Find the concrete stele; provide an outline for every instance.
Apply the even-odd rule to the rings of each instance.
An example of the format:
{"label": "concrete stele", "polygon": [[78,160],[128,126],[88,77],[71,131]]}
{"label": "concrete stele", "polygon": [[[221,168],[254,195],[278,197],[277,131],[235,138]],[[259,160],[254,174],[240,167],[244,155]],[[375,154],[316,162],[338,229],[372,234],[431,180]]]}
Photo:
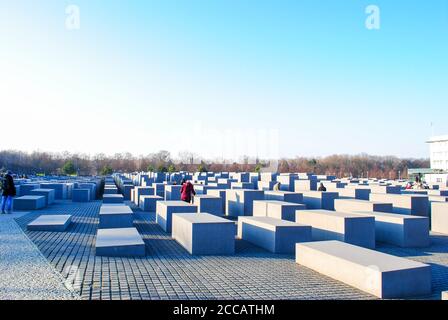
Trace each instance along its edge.
{"label": "concrete stele", "polygon": [[312,237],[314,241],[331,240],[337,240],[368,248],[375,248],[375,220],[374,216],[361,216],[356,214],[339,212],[324,210],[298,210],[296,213],[296,222],[299,223],[312,226]]}
{"label": "concrete stele", "polygon": [[363,248],[338,241],[322,241],[318,242],[300,243],[296,244],[296,262],[301,265],[366,292],[381,298],[403,298],[429,294],[431,291],[431,266],[411,260],[386,254],[372,250]]}
{"label": "concrete stele", "polygon": [[27,229],[31,231],[50,231],[48,232],[57,231],[65,231],[71,222],[71,215],[41,215],[27,225]]}
{"label": "concrete stele", "polygon": [[191,255],[230,255],[235,253],[235,222],[224,219],[208,213],[187,214],[179,213],[172,214],[172,237],[188,251]]}

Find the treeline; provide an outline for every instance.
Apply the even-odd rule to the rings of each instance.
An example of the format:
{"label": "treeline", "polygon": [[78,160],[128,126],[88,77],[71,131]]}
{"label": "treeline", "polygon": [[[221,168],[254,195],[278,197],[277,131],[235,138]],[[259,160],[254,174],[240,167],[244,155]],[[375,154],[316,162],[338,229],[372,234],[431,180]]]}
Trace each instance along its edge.
{"label": "treeline", "polygon": [[38,152],[27,153],[20,151],[9,150],[0,152],[0,169],[8,169],[19,174],[69,174],[88,175],[107,174],[111,172],[160,171],[170,172],[179,171],[212,171],[216,172],[223,171],[237,172],[246,171],[258,171],[262,168],[271,166],[278,167],[278,172],[312,172],[319,174],[335,175],[339,177],[343,176],[389,178],[394,179],[400,177],[407,178],[407,168],[429,168],[429,159],[402,159],[390,156],[373,156],[364,154],[358,155],[336,155],[320,158],[299,157],[292,159],[281,159],[276,163],[258,160],[254,164],[247,159],[237,163],[222,163],[215,161],[199,160],[194,154],[182,153],[175,160],[168,151],[162,151],[144,156],[137,157],[129,153],[118,153],[112,156],[97,154],[93,156],[82,154]]}
{"label": "treeline", "polygon": [[430,163],[429,159],[402,159],[391,156],[373,156],[365,154],[359,155],[334,155],[321,158],[310,158],[300,157],[293,159],[283,159],[279,161],[279,172],[312,172],[319,174],[335,175],[338,177],[369,177],[393,179],[403,178],[407,178],[408,174],[407,170],[410,168],[430,168]]}

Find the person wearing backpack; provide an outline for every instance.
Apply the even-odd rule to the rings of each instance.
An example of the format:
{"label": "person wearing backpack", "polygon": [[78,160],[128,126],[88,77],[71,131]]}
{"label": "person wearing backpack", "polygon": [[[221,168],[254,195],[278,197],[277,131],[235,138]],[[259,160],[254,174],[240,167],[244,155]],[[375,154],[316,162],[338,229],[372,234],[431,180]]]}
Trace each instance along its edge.
{"label": "person wearing backpack", "polygon": [[189,181],[185,181],[183,178],[182,182],[181,191],[181,200],[185,202],[191,203],[192,197],[192,195],[196,195],[193,184]]}
{"label": "person wearing backpack", "polygon": [[[11,214],[13,197],[17,196],[16,195],[16,189],[14,183],[13,177],[12,176],[12,172],[8,170],[7,174],[4,177],[2,183],[2,194],[1,209],[1,213],[4,214],[6,213]],[[5,210],[6,207],[6,212]]]}

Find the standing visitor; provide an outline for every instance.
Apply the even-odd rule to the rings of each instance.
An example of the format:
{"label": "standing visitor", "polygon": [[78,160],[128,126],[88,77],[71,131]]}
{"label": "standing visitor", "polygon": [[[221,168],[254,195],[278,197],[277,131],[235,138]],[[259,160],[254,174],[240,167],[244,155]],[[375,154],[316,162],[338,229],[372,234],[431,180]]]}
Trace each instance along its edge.
{"label": "standing visitor", "polygon": [[280,182],[276,182],[273,187],[273,191],[280,191],[281,184]]}
{"label": "standing visitor", "polygon": [[189,181],[185,182],[184,178],[182,181],[181,192],[181,200],[187,202],[187,203],[191,203],[192,197],[192,195],[196,195],[193,184]]}
{"label": "standing visitor", "polygon": [[[7,173],[3,179],[2,184],[2,193],[1,210],[2,215],[6,213],[10,214],[11,213],[12,205],[12,200],[15,195],[16,197],[16,190],[13,179],[12,174],[12,172],[8,170]],[[6,210],[5,212],[5,208],[6,206]]]}
{"label": "standing visitor", "polygon": [[326,192],[327,190],[325,186],[324,187],[323,183],[320,183],[320,185],[318,189],[318,191],[322,192]]}

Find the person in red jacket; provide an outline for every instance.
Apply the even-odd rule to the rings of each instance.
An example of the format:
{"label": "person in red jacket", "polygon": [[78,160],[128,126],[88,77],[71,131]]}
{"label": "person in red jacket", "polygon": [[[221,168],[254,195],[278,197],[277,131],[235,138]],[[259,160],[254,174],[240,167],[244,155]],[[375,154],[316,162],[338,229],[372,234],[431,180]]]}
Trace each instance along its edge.
{"label": "person in red jacket", "polygon": [[193,184],[189,181],[185,182],[185,179],[183,179],[181,183],[182,183],[181,190],[181,200],[186,202],[190,203],[192,199],[192,195],[196,195]]}

